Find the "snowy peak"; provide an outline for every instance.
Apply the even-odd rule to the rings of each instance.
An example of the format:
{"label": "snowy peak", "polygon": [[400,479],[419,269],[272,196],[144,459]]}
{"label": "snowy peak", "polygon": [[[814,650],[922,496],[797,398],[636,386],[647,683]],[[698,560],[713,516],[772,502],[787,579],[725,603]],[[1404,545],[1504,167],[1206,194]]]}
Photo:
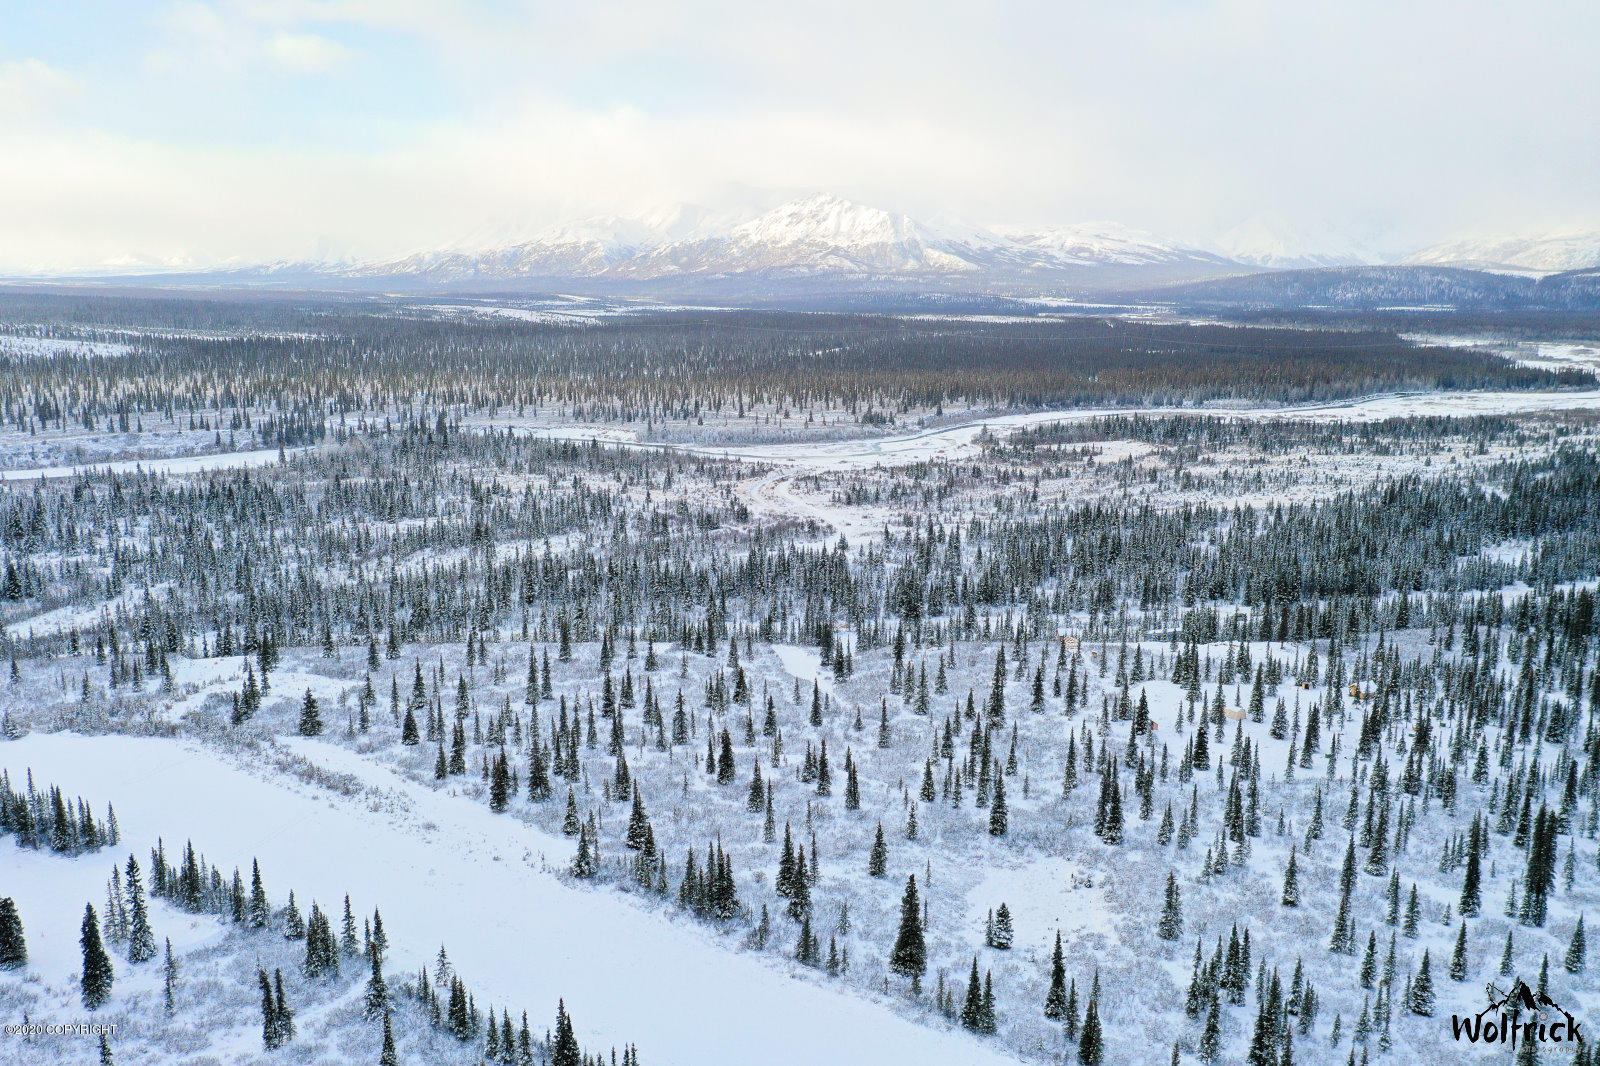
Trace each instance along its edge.
{"label": "snowy peak", "polygon": [[530,238],[507,244],[467,242],[453,249],[421,252],[406,258],[372,268],[373,273],[428,276],[456,280],[466,278],[567,277],[592,277],[658,243],[661,235],[643,220],[615,217],[598,217],[573,221],[546,228]]}
{"label": "snowy peak", "polygon": [[1545,235],[1476,239],[1462,239],[1437,245],[1412,255],[1407,261],[1418,265],[1444,265],[1503,271],[1543,274],[1600,268],[1600,231],[1583,231],[1579,230]]}
{"label": "snowy peak", "polygon": [[446,249],[419,252],[403,259],[371,266],[366,273],[447,280],[541,278],[594,278],[672,241],[686,239],[728,227],[733,219],[694,205],[676,204],[633,216],[594,216],[563,222],[534,231],[530,236],[512,239],[480,233]]}
{"label": "snowy peak", "polygon": [[1236,262],[1268,269],[1309,269],[1368,265],[1379,262],[1381,258],[1344,235],[1326,230],[1310,232],[1291,224],[1277,214],[1259,214],[1244,221],[1227,232],[1216,242],[1218,251],[1224,256]]}
{"label": "snowy peak", "polygon": [[1220,256],[1109,223],[1003,233],[947,220],[930,223],[902,213],[824,193],[793,200],[748,219],[716,215],[699,208],[678,206],[639,216],[589,218],[546,228],[524,241],[477,249],[465,247],[422,253],[370,269],[372,273],[454,281],[560,277],[638,281],[697,278],[804,278],[961,280],[970,283],[1046,279],[1095,268],[1187,267],[1208,270],[1235,265]]}
{"label": "snowy peak", "polygon": [[992,235],[942,233],[918,223],[908,216],[823,194],[789,202],[735,227],[723,235],[669,243],[627,265],[623,273],[640,278],[691,275],[764,274],[936,275],[977,273],[984,252],[1002,243]]}
{"label": "snowy peak", "polygon": [[1002,231],[1011,240],[1037,257],[1058,266],[1079,266],[1114,265],[1133,266],[1167,264],[1187,262],[1229,265],[1224,258],[1200,249],[1162,240],[1154,235],[1111,222],[1092,222],[1075,225],[1029,230],[1015,229]]}
{"label": "snowy peak", "polygon": [[699,273],[771,273],[900,276],[1010,277],[1039,275],[1096,266],[1231,265],[1221,257],[1107,222],[1039,230],[994,231],[949,221],[929,224],[909,216],[823,194],[787,203],[734,229],[725,237],[664,247],[628,269],[642,276]]}

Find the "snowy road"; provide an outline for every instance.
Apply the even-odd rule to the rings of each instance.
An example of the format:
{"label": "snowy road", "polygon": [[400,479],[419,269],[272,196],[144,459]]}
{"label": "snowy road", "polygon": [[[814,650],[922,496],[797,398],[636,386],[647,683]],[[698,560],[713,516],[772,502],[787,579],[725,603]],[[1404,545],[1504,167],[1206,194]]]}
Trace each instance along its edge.
{"label": "snowy road", "polygon": [[[317,789],[185,741],[60,733],[0,744],[0,763],[17,781],[30,765],[37,779],[116,807],[126,849],[142,855],[160,834],[172,851],[188,838],[224,870],[258,857],[276,904],[293,888],[304,908],[315,900],[332,907],[348,892],[358,908],[381,907],[393,944],[393,969],[408,972],[430,963],[442,941],[482,1006],[506,1006],[545,1017],[563,996],[586,1043],[600,1048],[632,1040],[652,1066],[917,1062],[958,1066],[1013,1064],[1017,1061],[963,1033],[919,1025],[878,1002],[837,991],[820,978],[798,977],[685,920],[665,918],[612,891],[577,888],[541,867],[564,865],[574,846],[456,795],[413,783],[347,749],[323,742],[294,740],[283,745],[326,769],[358,776],[369,789],[355,798]],[[49,896],[31,892],[18,900],[28,928],[73,939],[84,902],[103,899],[106,862],[57,860],[67,874],[49,881]],[[44,954],[57,967],[75,955],[66,948]]]}

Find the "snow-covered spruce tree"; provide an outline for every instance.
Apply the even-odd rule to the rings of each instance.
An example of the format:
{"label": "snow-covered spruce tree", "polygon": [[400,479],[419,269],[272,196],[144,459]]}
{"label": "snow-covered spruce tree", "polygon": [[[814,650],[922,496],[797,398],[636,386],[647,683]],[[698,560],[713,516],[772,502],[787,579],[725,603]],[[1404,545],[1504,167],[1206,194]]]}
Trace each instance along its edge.
{"label": "snow-covered spruce tree", "polygon": [[270,902],[264,887],[258,861],[252,858],[252,878],[248,916],[249,924],[256,929],[263,929],[269,924],[271,916]]}
{"label": "snow-covered spruce tree", "polygon": [[178,968],[172,950],[170,937],[165,939],[165,954],[163,968],[163,1008],[166,1016],[171,1017],[176,1011],[175,997],[178,978]]}
{"label": "snow-covered spruce tree", "polygon": [[[387,1019],[389,1012],[389,995],[387,983],[383,975],[381,962],[377,950],[369,950],[370,975],[365,988],[364,1001],[364,1008],[368,1017],[375,1017],[380,1013],[384,1015],[387,1028]],[[441,956],[444,949],[441,945]]]}
{"label": "snow-covered spruce tree", "polygon": [[1011,913],[1006,903],[1002,902],[995,912],[994,925],[991,940],[991,946],[998,950],[1010,950],[1014,937],[1013,923]]}
{"label": "snow-covered spruce tree", "polygon": [[144,962],[154,957],[156,950],[153,931],[150,926],[140,868],[135,856],[130,853],[126,865],[126,888],[129,919],[127,953],[130,962],[136,964]]}

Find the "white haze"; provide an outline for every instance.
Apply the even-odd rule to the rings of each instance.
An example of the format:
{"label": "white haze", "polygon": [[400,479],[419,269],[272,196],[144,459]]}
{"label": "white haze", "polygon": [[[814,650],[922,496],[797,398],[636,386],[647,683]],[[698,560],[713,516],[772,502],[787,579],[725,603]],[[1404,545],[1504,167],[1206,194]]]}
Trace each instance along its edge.
{"label": "white haze", "polygon": [[1600,35],[1600,8],[1561,2],[1527,3],[1515,15],[1485,3],[1286,5],[1254,0],[1041,4],[812,4],[781,12],[754,5],[597,3],[576,11],[538,5],[259,3],[176,4],[148,22],[122,65],[87,64],[42,39],[0,44],[0,270],[21,271],[403,255],[502,227],[522,230],[594,214],[633,214],[680,201],[739,211],[822,190],[925,217],[953,217],[984,225],[1041,226],[1105,219],[1206,246],[1262,231],[1395,256],[1462,235],[1514,235],[1600,225],[1593,175],[1600,166],[1600,86],[1589,54]]}

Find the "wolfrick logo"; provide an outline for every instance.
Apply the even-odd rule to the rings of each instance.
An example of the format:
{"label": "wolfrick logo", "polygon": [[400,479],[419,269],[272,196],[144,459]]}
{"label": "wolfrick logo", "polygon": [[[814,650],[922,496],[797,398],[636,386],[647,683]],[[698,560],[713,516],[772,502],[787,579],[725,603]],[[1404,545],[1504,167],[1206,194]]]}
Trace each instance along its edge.
{"label": "wolfrick logo", "polygon": [[[1547,995],[1536,992],[1518,977],[1507,992],[1502,993],[1493,983],[1487,986],[1488,1006],[1474,1016],[1451,1015],[1452,1037],[1472,1043],[1507,1043],[1513,1051],[1519,1042],[1584,1043],[1580,1022]],[[1531,1016],[1527,1020],[1522,1019],[1524,1010]]]}

